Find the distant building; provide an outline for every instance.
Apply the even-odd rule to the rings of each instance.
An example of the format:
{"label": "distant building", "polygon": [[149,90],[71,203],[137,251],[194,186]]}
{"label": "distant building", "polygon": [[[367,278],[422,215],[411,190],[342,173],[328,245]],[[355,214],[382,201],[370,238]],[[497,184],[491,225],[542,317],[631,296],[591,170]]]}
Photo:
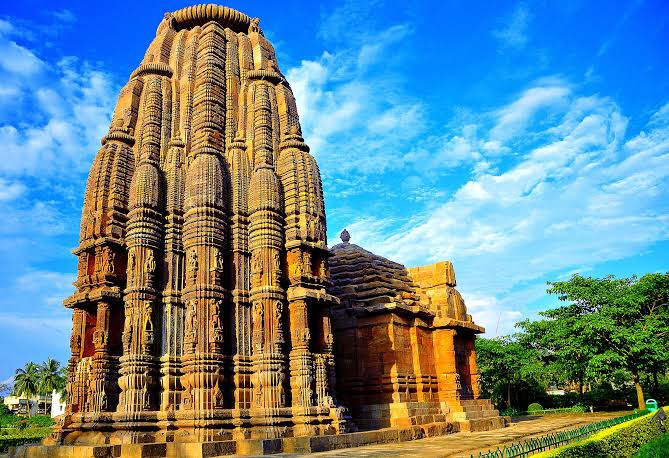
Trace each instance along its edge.
{"label": "distant building", "polygon": [[60,415],[64,414],[65,410],[66,402],[65,398],[61,399],[61,395],[54,390],[51,397],[52,399],[50,414],[52,418],[54,418]]}
{"label": "distant building", "polygon": [[553,387],[546,389],[546,393],[550,395],[565,395],[565,393],[566,393],[564,389]]}
{"label": "distant building", "polygon": [[3,401],[11,413],[22,415],[49,415],[53,417],[64,413],[64,402],[60,403],[60,396],[54,391],[52,395],[42,396],[35,396],[28,398],[24,395],[18,396],[13,395],[4,397]]}

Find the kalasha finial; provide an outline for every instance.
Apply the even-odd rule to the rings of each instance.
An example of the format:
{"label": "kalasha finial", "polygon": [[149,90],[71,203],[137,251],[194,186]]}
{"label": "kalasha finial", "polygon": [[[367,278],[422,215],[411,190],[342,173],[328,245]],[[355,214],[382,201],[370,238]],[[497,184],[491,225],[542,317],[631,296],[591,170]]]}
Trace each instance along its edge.
{"label": "kalasha finial", "polygon": [[350,235],[346,228],[340,233],[340,237],[341,239],[344,243],[348,243],[350,240]]}

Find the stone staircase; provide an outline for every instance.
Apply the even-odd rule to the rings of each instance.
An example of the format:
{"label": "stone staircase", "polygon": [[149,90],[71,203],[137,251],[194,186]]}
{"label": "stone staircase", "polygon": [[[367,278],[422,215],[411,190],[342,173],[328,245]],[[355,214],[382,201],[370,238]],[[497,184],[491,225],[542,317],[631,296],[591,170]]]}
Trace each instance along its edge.
{"label": "stone staircase", "polygon": [[504,418],[499,415],[499,411],[495,409],[490,399],[472,399],[470,400],[456,400],[448,402],[449,414],[452,421],[458,424],[460,431],[485,431],[505,427]]}

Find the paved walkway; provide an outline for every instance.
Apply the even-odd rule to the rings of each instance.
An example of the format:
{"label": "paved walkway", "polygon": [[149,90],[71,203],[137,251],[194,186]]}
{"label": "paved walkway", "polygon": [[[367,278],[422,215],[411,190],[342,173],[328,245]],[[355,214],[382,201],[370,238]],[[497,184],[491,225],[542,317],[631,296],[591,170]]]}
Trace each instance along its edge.
{"label": "paved walkway", "polygon": [[574,428],[587,424],[626,414],[624,413],[599,413],[595,414],[568,414],[564,415],[554,414],[538,417],[525,417],[514,420],[513,424],[506,428],[486,432],[460,433],[406,442],[387,444],[382,444],[317,453],[307,455],[299,454],[281,454],[273,456],[291,457],[328,458],[350,457],[383,458],[387,457],[400,458],[416,457],[425,458],[449,458],[477,456],[480,451],[484,452],[502,445],[521,441],[527,438],[541,436],[550,432]]}

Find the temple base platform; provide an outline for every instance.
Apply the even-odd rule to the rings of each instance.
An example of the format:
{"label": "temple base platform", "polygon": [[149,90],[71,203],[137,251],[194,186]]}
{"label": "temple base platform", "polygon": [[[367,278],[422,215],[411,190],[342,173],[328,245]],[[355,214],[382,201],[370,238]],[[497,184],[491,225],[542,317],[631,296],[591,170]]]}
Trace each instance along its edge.
{"label": "temple base platform", "polygon": [[[171,442],[133,443],[110,445],[25,445],[9,449],[9,458],[131,458],[207,458],[234,455],[248,456],[267,455],[281,453],[305,453],[318,452],[377,444],[401,442],[445,435],[462,431],[477,431],[503,427],[503,417],[491,416],[442,422],[329,435],[287,437],[271,439],[246,439],[205,442]],[[471,415],[475,411],[465,413]]]}

